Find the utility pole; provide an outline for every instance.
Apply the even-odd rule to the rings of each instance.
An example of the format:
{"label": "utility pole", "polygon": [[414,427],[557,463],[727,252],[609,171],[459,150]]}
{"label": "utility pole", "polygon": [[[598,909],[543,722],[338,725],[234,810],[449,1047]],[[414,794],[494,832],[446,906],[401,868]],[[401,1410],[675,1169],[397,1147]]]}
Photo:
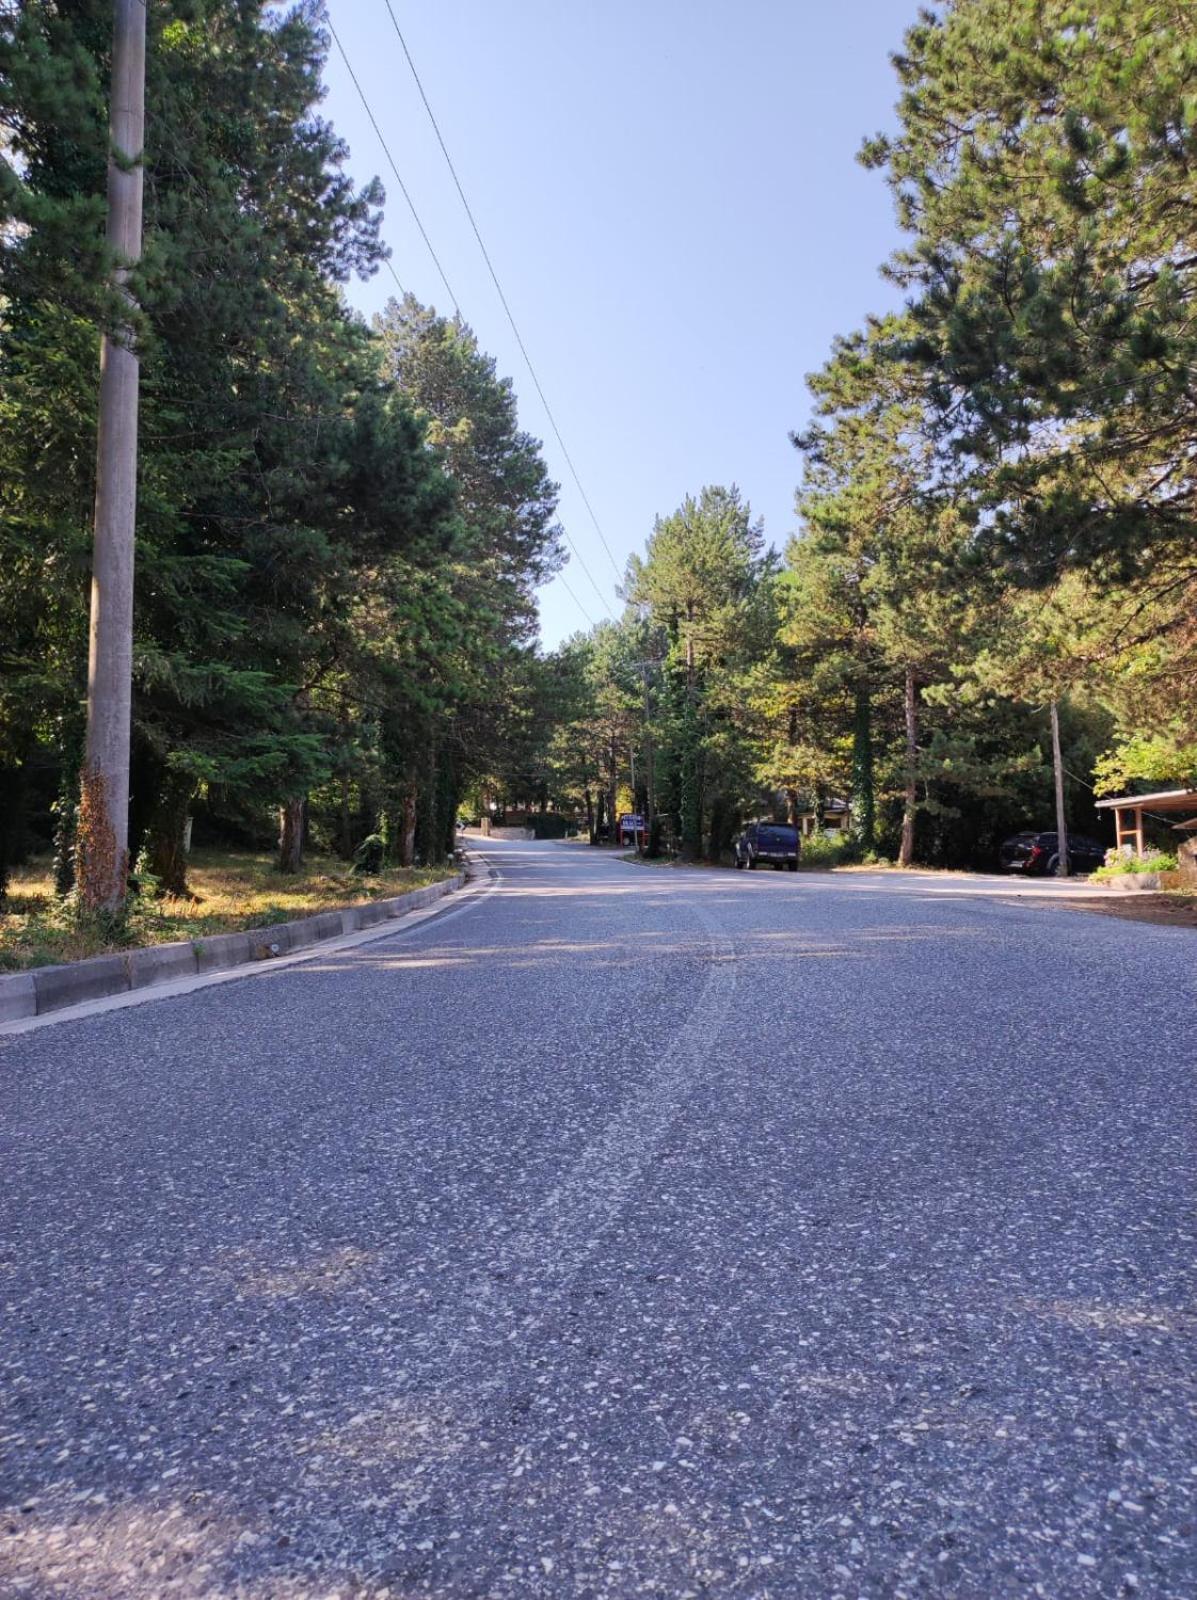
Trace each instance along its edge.
{"label": "utility pole", "polygon": [[1057,875],[1067,877],[1070,873],[1064,799],[1064,777],[1062,761],[1057,700],[1053,697],[1050,703],[1050,712],[1058,842]]}
{"label": "utility pole", "polygon": [[111,87],[107,241],[114,259],[114,285],[130,314],[102,337],[101,352],[94,543],[89,646],[86,755],[82,777],[77,870],[81,900],[92,910],[118,911],[127,890],[134,554],[138,450],[139,359],[135,349],[129,274],[141,256],[146,12],[145,0],[115,0]]}

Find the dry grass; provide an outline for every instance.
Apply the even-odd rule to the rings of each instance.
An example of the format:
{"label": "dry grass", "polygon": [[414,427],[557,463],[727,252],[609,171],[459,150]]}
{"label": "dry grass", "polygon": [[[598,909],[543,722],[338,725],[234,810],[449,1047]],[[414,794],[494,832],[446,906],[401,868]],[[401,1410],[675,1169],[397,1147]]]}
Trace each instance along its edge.
{"label": "dry grass", "polygon": [[0,915],[0,972],[71,961],[121,948],[192,939],[288,920],[417,889],[450,875],[452,868],[391,869],[371,878],[351,873],[346,863],[334,857],[309,857],[303,872],[291,878],[275,872],[272,855],[197,850],[188,866],[191,897],[137,902],[119,943],[79,926],[54,895],[50,861],[39,861],[13,871],[5,915]]}

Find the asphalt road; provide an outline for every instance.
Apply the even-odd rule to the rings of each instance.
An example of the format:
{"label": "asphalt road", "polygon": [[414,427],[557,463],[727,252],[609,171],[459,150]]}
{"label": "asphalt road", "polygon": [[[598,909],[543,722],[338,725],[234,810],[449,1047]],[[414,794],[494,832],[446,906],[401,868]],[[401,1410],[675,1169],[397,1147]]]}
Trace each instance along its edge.
{"label": "asphalt road", "polygon": [[351,951],[0,1041],[0,1595],[77,1600],[229,1596],[260,1600],[450,1596],[1025,1597],[1197,1596],[1195,934],[959,894],[951,880],[656,871],[566,845],[490,844],[498,884],[431,921]]}

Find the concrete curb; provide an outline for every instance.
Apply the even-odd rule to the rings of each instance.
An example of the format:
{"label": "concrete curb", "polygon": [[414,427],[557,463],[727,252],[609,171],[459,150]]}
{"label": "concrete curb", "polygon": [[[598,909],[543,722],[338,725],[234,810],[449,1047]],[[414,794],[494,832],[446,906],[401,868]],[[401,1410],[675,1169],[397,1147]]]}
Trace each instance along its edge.
{"label": "concrete curb", "polygon": [[291,921],[198,940],[154,946],[0,976],[0,1022],[17,1021],[92,1000],[189,977],[271,959],[399,917],[430,904],[465,885],[467,874],[459,873],[440,882],[401,895]]}

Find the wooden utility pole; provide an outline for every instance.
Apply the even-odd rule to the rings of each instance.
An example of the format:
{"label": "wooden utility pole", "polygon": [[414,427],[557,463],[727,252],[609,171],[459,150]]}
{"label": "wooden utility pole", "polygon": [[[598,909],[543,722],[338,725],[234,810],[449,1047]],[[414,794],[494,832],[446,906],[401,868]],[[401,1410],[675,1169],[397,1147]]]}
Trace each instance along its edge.
{"label": "wooden utility pole", "polygon": [[77,881],[84,904],[94,910],[117,911],[125,896],[127,878],[134,558],[138,449],[139,359],[135,351],[128,277],[141,255],[146,11],[145,0],[115,0],[110,113],[107,240],[114,259],[114,283],[130,314],[102,337],[93,566],[90,623],[86,753],[81,785]]}
{"label": "wooden utility pole", "polygon": [[1061,751],[1057,700],[1053,698],[1050,704],[1050,712],[1058,842],[1057,876],[1070,876],[1067,829],[1065,817],[1064,788],[1064,776]]}

